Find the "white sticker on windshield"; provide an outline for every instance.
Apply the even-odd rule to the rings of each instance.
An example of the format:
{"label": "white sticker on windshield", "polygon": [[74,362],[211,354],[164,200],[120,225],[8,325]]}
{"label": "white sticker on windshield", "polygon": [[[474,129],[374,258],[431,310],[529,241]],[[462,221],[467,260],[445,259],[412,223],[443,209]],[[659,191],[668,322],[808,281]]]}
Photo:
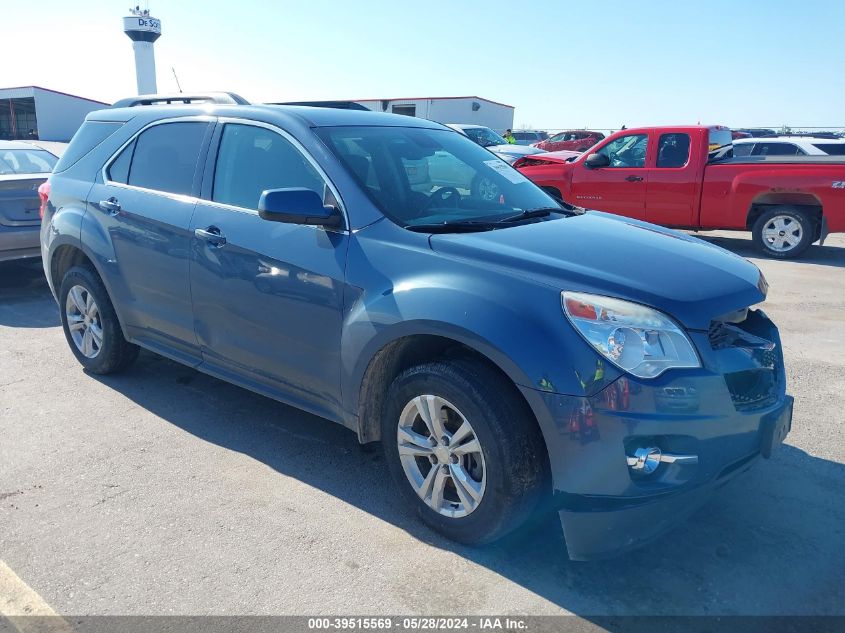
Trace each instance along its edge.
{"label": "white sticker on windshield", "polygon": [[486,160],[484,163],[496,171],[512,183],[517,184],[527,182],[527,178],[500,159]]}

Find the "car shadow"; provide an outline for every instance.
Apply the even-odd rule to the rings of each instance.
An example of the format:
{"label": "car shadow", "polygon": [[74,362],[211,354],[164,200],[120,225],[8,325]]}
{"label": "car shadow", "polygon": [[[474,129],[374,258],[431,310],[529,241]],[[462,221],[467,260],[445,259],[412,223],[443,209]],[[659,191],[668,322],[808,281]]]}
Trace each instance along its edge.
{"label": "car shadow", "polygon": [[[837,246],[820,246],[814,243],[799,257],[788,262],[803,263],[845,268],[845,248]],[[689,233],[694,236],[747,258],[766,258],[763,254],[759,251],[747,237],[737,236],[712,235],[705,233]]]}
{"label": "car shadow", "polygon": [[[241,453],[392,524],[421,541],[452,552],[489,569],[570,612],[586,617],[595,616],[604,628],[614,628],[600,615],[829,614],[845,612],[840,592],[845,576],[845,550],[842,546],[845,522],[845,466],[785,445],[776,456],[725,486],[684,525],[648,546],[614,559],[587,563],[569,562],[560,525],[555,514],[491,546],[475,548],[456,544],[427,529],[405,506],[396,503],[396,492],[379,448],[360,447],[353,433],[333,423],[276,402],[144,351],[127,374],[93,377],[166,421],[203,440]],[[315,463],[331,464],[331,468],[314,468]]]}
{"label": "car shadow", "polygon": [[48,286],[40,260],[33,261],[0,263],[0,326],[28,328],[47,328],[61,325],[57,306]]}

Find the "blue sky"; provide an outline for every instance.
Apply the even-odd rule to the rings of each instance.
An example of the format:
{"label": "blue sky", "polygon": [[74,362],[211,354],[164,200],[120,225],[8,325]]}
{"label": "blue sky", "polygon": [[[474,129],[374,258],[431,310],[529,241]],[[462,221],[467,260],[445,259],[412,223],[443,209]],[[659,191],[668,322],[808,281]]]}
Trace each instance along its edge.
{"label": "blue sky", "polygon": [[[493,0],[342,1],[338,0],[151,0],[149,8],[162,22],[163,35],[155,46],[159,91],[176,91],[170,67],[175,67],[184,89],[230,89],[254,101],[477,95],[515,106],[515,127],[559,128],[588,126],[597,128],[672,123],[721,123],[732,126],[845,126],[845,48],[842,44],[845,4],[842,0],[672,0],[539,0],[534,2]],[[0,27],[4,56],[0,72],[0,87],[34,84],[110,102],[135,92],[134,63],[130,41],[120,30],[130,0],[39,0],[31,2],[6,2]]]}

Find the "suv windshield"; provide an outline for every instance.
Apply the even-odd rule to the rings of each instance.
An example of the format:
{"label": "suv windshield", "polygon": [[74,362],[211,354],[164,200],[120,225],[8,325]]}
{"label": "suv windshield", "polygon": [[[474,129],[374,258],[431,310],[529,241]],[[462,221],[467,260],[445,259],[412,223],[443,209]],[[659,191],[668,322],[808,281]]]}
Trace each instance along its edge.
{"label": "suv windshield", "polygon": [[328,127],[318,129],[317,133],[386,216],[403,227],[464,222],[501,222],[527,211],[539,209],[563,210],[552,198],[503,161],[456,132],[434,129],[393,127]]}
{"label": "suv windshield", "polygon": [[507,145],[508,141],[490,129],[485,127],[475,127],[473,128],[464,128],[463,131],[469,138],[482,147],[486,147],[498,145]]}
{"label": "suv windshield", "polygon": [[0,150],[0,174],[23,174],[50,173],[58,160],[56,156],[44,150],[38,149],[15,149],[13,150]]}

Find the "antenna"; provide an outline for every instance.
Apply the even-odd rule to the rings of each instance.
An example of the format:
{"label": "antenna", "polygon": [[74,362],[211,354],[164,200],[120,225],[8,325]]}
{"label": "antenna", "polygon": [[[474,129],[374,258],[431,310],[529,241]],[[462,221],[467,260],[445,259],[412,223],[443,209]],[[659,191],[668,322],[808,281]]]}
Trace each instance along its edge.
{"label": "antenna", "polygon": [[177,86],[179,93],[182,93],[183,91],[174,67],[171,67],[172,72],[177,85]]}

